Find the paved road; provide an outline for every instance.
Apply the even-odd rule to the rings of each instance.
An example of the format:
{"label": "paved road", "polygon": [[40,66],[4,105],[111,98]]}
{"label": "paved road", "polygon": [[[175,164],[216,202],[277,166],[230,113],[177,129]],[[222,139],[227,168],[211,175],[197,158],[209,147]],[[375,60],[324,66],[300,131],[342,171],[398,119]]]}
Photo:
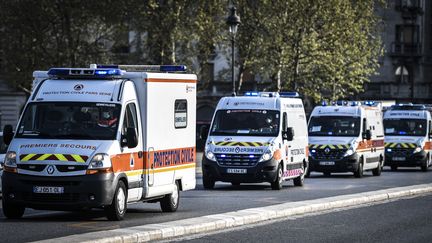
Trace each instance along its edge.
{"label": "paved road", "polygon": [[177,241],[188,242],[192,243],[197,242],[312,242],[332,242],[387,242],[391,243],[396,242],[406,242],[427,243],[432,242],[432,231],[430,230],[432,226],[432,195],[427,196],[400,200],[388,203],[365,207],[351,209],[340,211],[335,211],[313,216],[304,216],[300,218],[276,221],[272,223],[262,224],[257,226],[245,227],[238,229],[216,233],[205,236],[177,239]]}
{"label": "paved road", "polygon": [[[97,210],[82,212],[60,212],[38,211],[28,209],[22,220],[7,220],[0,213],[0,235],[2,235],[2,241],[11,241],[18,242],[47,239],[81,233],[134,226],[155,223],[160,223],[175,220],[256,207],[272,205],[286,202],[320,198],[346,194],[384,189],[396,187],[428,183],[432,183],[432,171],[425,173],[415,169],[408,169],[395,172],[386,171],[379,177],[375,177],[368,173],[361,179],[354,178],[351,174],[341,174],[330,177],[324,177],[320,174],[312,174],[311,178],[306,179],[306,184],[303,188],[293,187],[291,181],[286,182],[282,191],[272,191],[268,184],[248,184],[234,187],[226,183],[217,183],[215,190],[204,190],[201,183],[201,175],[197,174],[198,182],[196,190],[184,192],[181,196],[181,203],[177,213],[162,213],[158,204],[138,204],[130,205],[125,220],[120,222],[113,222],[107,221],[102,210]],[[10,234],[20,228],[19,234]]]}

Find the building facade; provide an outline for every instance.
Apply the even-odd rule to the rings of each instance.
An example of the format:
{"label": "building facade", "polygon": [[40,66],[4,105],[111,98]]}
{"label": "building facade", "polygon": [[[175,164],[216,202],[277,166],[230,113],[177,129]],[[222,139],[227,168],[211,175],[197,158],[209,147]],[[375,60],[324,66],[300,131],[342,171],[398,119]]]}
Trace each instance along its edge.
{"label": "building facade", "polygon": [[385,52],[383,57],[380,58],[380,67],[377,75],[373,76],[370,83],[365,84],[365,93],[358,95],[364,99],[373,99],[394,100],[397,102],[432,103],[432,24],[431,20],[432,16],[432,1],[428,0],[388,0],[386,8],[378,10],[383,19],[382,29],[383,27],[382,38]]}

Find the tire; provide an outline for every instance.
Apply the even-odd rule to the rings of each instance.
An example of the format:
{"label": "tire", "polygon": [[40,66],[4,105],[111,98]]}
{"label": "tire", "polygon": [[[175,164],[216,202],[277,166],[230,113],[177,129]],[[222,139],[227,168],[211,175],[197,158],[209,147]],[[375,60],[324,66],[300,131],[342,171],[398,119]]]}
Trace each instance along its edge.
{"label": "tire", "polygon": [[165,195],[165,197],[160,200],[160,205],[163,212],[173,212],[177,211],[179,205],[180,199],[180,192],[178,182],[176,181],[174,190],[171,194]]}
{"label": "tire", "polygon": [[204,189],[213,189],[215,185],[215,181],[205,174],[203,174],[202,180]]}
{"label": "tire", "polygon": [[239,186],[240,184],[240,182],[231,182],[232,186]]}
{"label": "tire", "polygon": [[379,162],[378,167],[372,170],[373,177],[374,176],[380,176],[382,171],[381,162]]}
{"label": "tire", "polygon": [[17,205],[12,204],[8,202],[7,201],[3,195],[2,200],[2,204],[3,214],[9,219],[18,219],[22,217],[25,211],[25,207]]}
{"label": "tire", "polygon": [[124,216],[127,210],[127,190],[125,185],[123,181],[119,180],[113,199],[111,205],[110,205],[105,208],[105,212],[108,219],[112,221],[119,221],[124,219]]}
{"label": "tire", "polygon": [[277,175],[274,181],[274,182],[271,183],[271,186],[272,190],[281,190],[282,188],[283,180],[282,176],[283,176],[282,166],[280,163],[277,169]]}
{"label": "tire", "polygon": [[[304,179],[306,174],[304,173],[302,174],[298,177],[294,178],[293,181],[294,186],[298,186],[300,187],[304,185]],[[303,169],[305,169],[304,166]]]}
{"label": "tire", "polygon": [[421,166],[421,171],[426,172],[428,171],[429,163],[430,159],[429,161],[429,155],[428,153],[427,158],[425,164]]}
{"label": "tire", "polygon": [[361,161],[358,166],[358,168],[356,172],[354,172],[354,176],[357,178],[362,178],[363,176],[363,162]]}
{"label": "tire", "polygon": [[395,166],[391,166],[391,170],[393,171],[397,171],[397,168],[399,167]]}

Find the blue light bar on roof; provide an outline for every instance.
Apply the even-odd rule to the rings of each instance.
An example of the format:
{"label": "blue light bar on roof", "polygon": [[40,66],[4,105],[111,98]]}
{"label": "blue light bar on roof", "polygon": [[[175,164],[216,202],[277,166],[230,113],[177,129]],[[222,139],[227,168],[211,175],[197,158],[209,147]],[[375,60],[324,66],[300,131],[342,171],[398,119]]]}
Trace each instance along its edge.
{"label": "blue light bar on roof", "polygon": [[294,97],[292,98],[296,97],[300,97],[300,94],[297,92],[279,92],[279,96],[282,97]]}
{"label": "blue light bar on roof", "polygon": [[99,64],[95,66],[98,68],[113,68],[120,69],[128,71],[133,71],[152,72],[186,72],[188,68],[184,65],[101,65]]}
{"label": "blue light bar on roof", "polygon": [[244,95],[247,96],[258,96],[258,92],[250,91],[249,92],[245,92]]}
{"label": "blue light bar on roof", "polygon": [[77,68],[53,68],[49,69],[48,74],[51,77],[57,77],[70,78],[83,77],[104,78],[111,78],[117,76],[121,76],[123,72],[119,69],[110,69],[106,68],[102,69],[89,69],[85,68],[81,69]]}

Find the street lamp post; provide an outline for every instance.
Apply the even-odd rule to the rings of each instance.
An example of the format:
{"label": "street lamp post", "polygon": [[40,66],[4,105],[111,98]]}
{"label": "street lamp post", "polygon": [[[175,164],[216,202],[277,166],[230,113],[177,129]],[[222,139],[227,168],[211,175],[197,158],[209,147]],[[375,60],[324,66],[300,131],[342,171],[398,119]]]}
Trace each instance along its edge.
{"label": "street lamp post", "polygon": [[229,31],[231,35],[231,40],[232,48],[231,46],[232,56],[232,65],[231,63],[232,79],[233,91],[232,95],[234,96],[236,95],[235,86],[235,76],[234,72],[235,58],[235,37],[238,27],[238,26],[241,22],[240,23],[240,18],[236,13],[236,8],[237,7],[233,6],[230,9],[230,14],[227,19],[226,23],[227,23],[229,27]]}

